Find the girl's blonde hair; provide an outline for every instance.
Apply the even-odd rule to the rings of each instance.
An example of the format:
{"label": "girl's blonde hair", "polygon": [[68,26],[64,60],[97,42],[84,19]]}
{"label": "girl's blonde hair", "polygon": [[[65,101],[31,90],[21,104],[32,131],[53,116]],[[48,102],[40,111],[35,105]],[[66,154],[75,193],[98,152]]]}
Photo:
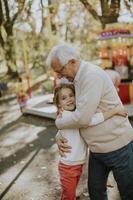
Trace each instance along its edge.
{"label": "girl's blonde hair", "polygon": [[69,83],[65,84],[62,84],[55,88],[54,92],[54,96],[53,100],[55,105],[58,107],[59,103],[59,96],[62,89],[67,88],[71,89],[74,95],[75,95],[75,89],[73,84],[67,84]]}

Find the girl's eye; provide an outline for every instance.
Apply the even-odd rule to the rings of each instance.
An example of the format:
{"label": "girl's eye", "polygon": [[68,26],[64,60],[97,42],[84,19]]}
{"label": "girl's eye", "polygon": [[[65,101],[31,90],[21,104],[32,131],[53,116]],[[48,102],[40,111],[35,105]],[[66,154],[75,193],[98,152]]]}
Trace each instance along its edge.
{"label": "girl's eye", "polygon": [[72,95],[71,93],[70,97],[74,97],[73,93]]}
{"label": "girl's eye", "polygon": [[60,98],[63,100],[64,100],[67,98],[65,97]]}

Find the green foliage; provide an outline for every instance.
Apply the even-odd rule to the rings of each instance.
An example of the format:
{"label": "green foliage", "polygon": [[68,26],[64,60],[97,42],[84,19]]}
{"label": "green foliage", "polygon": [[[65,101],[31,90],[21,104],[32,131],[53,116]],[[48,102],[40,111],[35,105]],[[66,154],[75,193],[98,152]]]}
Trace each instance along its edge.
{"label": "green foliage", "polygon": [[51,84],[53,84],[52,80],[48,79],[44,82],[43,87],[44,94],[45,93],[52,93],[53,91],[53,85]]}

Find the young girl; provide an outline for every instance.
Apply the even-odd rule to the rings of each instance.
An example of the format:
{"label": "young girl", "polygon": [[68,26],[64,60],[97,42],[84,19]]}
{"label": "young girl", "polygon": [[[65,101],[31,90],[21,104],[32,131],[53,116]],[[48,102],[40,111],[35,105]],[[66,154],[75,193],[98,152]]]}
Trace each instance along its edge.
{"label": "young girl", "polygon": [[[62,189],[61,200],[76,200],[76,189],[82,172],[83,164],[85,163],[87,154],[87,146],[85,142],[81,136],[80,137],[80,133],[79,129],[65,129],[63,130],[59,130],[57,134],[60,134],[67,139],[69,147],[70,146],[72,146],[71,152],[65,154],[65,157],[60,157],[59,167],[59,171],[61,184]],[[55,87],[54,96],[54,101],[61,116],[62,115],[66,115],[66,113],[71,112],[75,110],[75,93],[74,86],[71,84],[61,84],[61,85],[56,88]],[[92,118],[89,125],[87,126],[93,126],[100,123],[114,115],[118,114],[124,116],[126,116],[126,112],[124,110],[122,111],[120,106],[118,106],[114,109],[112,109],[107,112],[101,113],[95,113]]]}

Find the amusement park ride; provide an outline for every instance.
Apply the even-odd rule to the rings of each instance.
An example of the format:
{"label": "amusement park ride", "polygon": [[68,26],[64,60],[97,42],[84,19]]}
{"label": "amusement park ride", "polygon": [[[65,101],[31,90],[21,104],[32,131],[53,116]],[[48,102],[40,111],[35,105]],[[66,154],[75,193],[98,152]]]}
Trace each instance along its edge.
{"label": "amusement park ride", "polygon": [[123,103],[123,104],[132,106],[133,102],[133,34],[131,34],[129,30],[123,29],[114,29],[112,30],[108,30],[101,32],[98,36],[97,40],[97,44],[99,52],[99,57],[101,61],[101,62],[100,66],[104,69],[111,69],[117,71],[120,75],[121,81],[119,87],[119,91],[118,93]]}

